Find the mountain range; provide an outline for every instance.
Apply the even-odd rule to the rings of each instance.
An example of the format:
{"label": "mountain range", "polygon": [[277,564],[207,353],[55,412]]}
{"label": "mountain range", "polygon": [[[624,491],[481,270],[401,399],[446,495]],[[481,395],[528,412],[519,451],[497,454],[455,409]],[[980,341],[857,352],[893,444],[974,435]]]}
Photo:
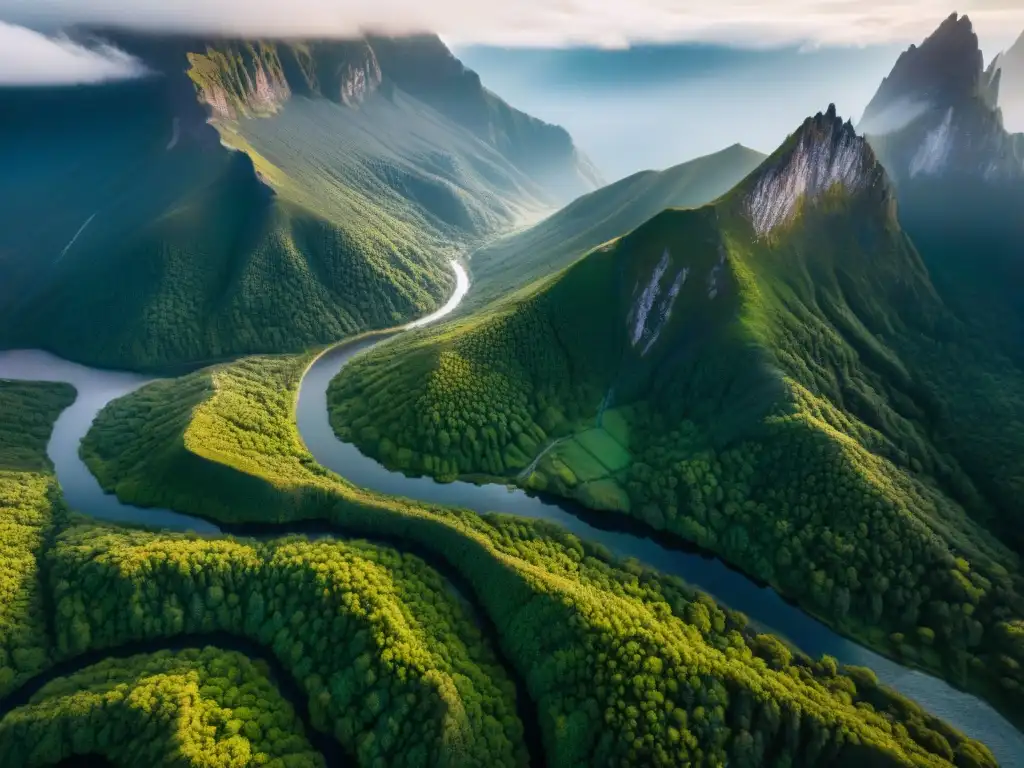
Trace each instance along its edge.
{"label": "mountain range", "polygon": [[951,16],[919,47],[912,47],[902,55],[868,107],[860,125],[896,183],[902,222],[921,252],[946,300],[964,317],[987,315],[986,324],[1008,354],[1016,354],[1024,327],[1024,309],[1009,287],[1019,283],[1024,273],[1019,244],[1024,236],[1024,158],[1024,134],[1007,132],[998,106],[1002,72],[986,73],[978,40],[968,17]]}
{"label": "mountain range", "polygon": [[[402,338],[349,364],[328,392],[336,434],[394,469],[446,479],[499,480],[571,499],[609,515],[627,516],[661,535],[696,543],[771,584],[829,622],[880,649],[987,695],[1011,712],[1020,706],[1024,586],[1020,574],[1020,453],[1024,446],[1024,348],[1019,297],[1024,176],[1020,137],[1005,130],[999,108],[999,79],[989,76],[970,19],[953,14],[924,42],[901,55],[854,130],[833,108],[809,118],[771,155],[728,191],[702,207],[662,211],[640,223],[629,219],[643,207],[617,202],[619,233],[573,262],[573,244],[586,244],[591,222],[605,222],[603,189],[517,237],[530,285],[444,326]],[[518,261],[511,250],[501,257],[508,269]],[[559,271],[537,279],[544,263]]]}
{"label": "mountain range", "polygon": [[[433,36],[347,40],[244,40],[78,30],[80,40],[107,39],[145,64],[151,77],[91,87],[0,90],[0,195],[0,346],[36,346],[93,365],[169,372],[248,354],[308,350],[371,329],[395,326],[436,307],[451,290],[450,260],[468,256],[475,289],[461,315],[441,326],[404,334],[349,363],[327,392],[335,433],[394,470],[437,478],[509,483],[569,501],[672,542],[697,545],[761,580],[835,628],[893,657],[986,696],[1019,722],[1024,706],[1024,521],[1019,502],[1024,492],[1024,307],[1017,296],[1024,272],[1024,135],[1008,131],[1019,45],[987,67],[970,20],[953,13],[932,35],[900,56],[855,127],[832,106],[804,120],[768,158],[738,145],[669,169],[636,174],[606,187],[565,131],[518,112],[488,90]],[[249,394],[290,420],[293,384],[270,384],[258,364]],[[249,421],[241,393],[231,420]],[[951,745],[923,735],[952,760]]]}
{"label": "mountain range", "polygon": [[101,36],[140,59],[155,75],[141,80],[90,87],[6,89],[0,92],[5,117],[1,153],[8,170],[0,184],[6,201],[0,247],[2,342],[9,346],[41,346],[86,364],[164,370],[246,353],[294,350],[413,318],[437,305],[453,283],[448,261],[469,243],[493,235],[598,185],[598,176],[564,131],[517,112],[488,91],[435,37],[296,42],[208,40],[106,31]]}

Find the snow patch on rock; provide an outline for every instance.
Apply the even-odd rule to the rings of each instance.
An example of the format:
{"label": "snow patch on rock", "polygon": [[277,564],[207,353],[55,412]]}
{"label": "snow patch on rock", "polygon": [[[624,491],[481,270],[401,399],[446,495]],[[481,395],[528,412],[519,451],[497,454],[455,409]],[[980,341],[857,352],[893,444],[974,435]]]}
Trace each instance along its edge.
{"label": "snow patch on rock", "polygon": [[915,154],[910,163],[909,172],[912,178],[922,174],[932,176],[939,174],[947,164],[953,147],[953,130],[952,125],[954,110],[950,106],[942,123],[927,134],[924,141]]}
{"label": "snow patch on rock", "polygon": [[864,140],[855,133],[849,124],[842,124],[831,108],[828,116],[819,115],[802,130],[795,147],[783,161],[763,173],[746,199],[746,209],[758,236],[766,235],[793,217],[801,200],[815,202],[836,185],[841,185],[849,191],[858,191],[870,183],[871,174]]}

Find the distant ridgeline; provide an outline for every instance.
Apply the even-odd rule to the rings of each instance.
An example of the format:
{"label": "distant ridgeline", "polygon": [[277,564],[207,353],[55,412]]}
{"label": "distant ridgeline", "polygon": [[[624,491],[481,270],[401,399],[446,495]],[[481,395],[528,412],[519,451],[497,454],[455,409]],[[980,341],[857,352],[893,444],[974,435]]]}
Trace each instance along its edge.
{"label": "distant ridgeline", "polygon": [[437,306],[453,287],[448,260],[474,243],[599,185],[599,177],[564,130],[517,112],[488,91],[435,37],[275,43],[198,39],[106,32],[100,36],[138,57],[155,75],[134,81],[86,87],[1,89],[0,195],[6,200],[0,226],[0,345],[39,346],[84,363],[144,369],[174,368],[246,353],[296,350],[414,318]]}
{"label": "distant ridgeline", "polygon": [[651,527],[711,549],[848,633],[981,692],[1012,712],[1023,702],[1024,589],[1019,574],[1021,455],[1024,450],[1024,378],[995,342],[981,343],[988,319],[952,310],[961,295],[936,290],[926,262],[902,228],[898,199],[909,187],[892,183],[868,142],[830,109],[806,120],[769,159],[725,196],[702,208],[664,211],[628,234],[597,248],[565,270],[469,318],[401,339],[350,363],[329,390],[332,423],[340,436],[396,469],[439,477],[498,478],[577,500],[594,509],[629,515]]}

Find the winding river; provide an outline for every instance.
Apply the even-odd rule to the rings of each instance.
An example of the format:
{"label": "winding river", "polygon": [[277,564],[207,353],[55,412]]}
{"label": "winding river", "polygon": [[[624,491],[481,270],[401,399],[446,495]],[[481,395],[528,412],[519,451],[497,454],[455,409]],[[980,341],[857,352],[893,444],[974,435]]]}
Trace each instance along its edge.
{"label": "winding river", "polygon": [[[329,383],[351,358],[403,331],[427,325],[452,312],[470,289],[465,268],[453,261],[457,282],[456,292],[442,309],[390,335],[333,347],[312,363],[300,386],[296,417],[300,435],[318,462],[360,486],[388,494],[486,512],[500,512],[555,522],[582,538],[601,543],[617,556],[632,557],[660,571],[678,576],[727,605],[748,615],[758,626],[786,637],[811,656],[829,654],[841,662],[873,668],[879,679],[965,732],[987,744],[1004,767],[1024,768],[1024,735],[985,702],[925,673],[907,668],[842,637],[782,598],[771,589],[758,584],[714,558],[659,543],[623,521],[500,485],[478,485],[462,482],[440,484],[429,478],[411,478],[392,472],[335,437],[328,420],[326,391]],[[120,503],[114,496],[105,494],[78,456],[78,446],[100,409],[110,401],[131,392],[153,379],[135,374],[90,369],[38,351],[0,352],[0,378],[70,382],[79,390],[78,400],[58,418],[48,449],[69,506],[98,518],[210,534],[220,530],[210,522],[168,510],[142,509]]]}

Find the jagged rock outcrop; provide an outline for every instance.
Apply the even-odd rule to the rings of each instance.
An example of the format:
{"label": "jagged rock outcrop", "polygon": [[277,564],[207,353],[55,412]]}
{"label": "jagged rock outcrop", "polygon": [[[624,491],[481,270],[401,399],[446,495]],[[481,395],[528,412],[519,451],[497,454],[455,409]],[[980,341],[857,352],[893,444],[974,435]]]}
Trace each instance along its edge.
{"label": "jagged rock outcrop", "polygon": [[187,56],[189,64],[188,75],[195,83],[201,98],[210,108],[214,116],[221,119],[263,116],[277,112],[294,94],[324,98],[351,107],[356,107],[378,88],[382,81],[382,73],[372,48],[364,41],[317,41],[308,43],[224,42],[208,44],[203,53],[189,52]]}
{"label": "jagged rock outcrop", "polygon": [[884,174],[867,142],[857,134],[851,123],[840,118],[833,103],[826,112],[807,119],[773,159],[769,160],[758,172],[744,201],[746,211],[757,234],[763,236],[792,220],[802,205],[814,205],[827,194],[838,189],[851,194],[883,183]]}
{"label": "jagged rock outcrop", "polygon": [[968,17],[950,16],[920,47],[912,47],[901,56],[871,102],[860,126],[894,183],[901,224],[913,240],[944,299],[966,316],[999,318],[991,324],[991,336],[1007,339],[1007,348],[1015,350],[1024,328],[1020,299],[1005,287],[1019,285],[1024,273],[1020,244],[1024,237],[1024,135],[1007,131],[999,102],[1007,84],[1006,56],[985,72],[982,53]]}
{"label": "jagged rock outcrop", "polygon": [[155,71],[180,78],[185,72],[212,116],[224,120],[272,116],[293,97],[323,98],[356,109],[379,91],[382,97],[392,97],[396,89],[435,110],[495,149],[561,203],[603,185],[600,174],[576,148],[569,134],[560,126],[550,125],[511,107],[483,86],[478,75],[460,62],[437,36],[375,37],[347,40],[243,40],[150,35],[123,32],[102,32]]}
{"label": "jagged rock outcrop", "polygon": [[968,178],[995,182],[1024,179],[1024,140],[1006,132],[997,103],[1002,77],[994,71],[986,72],[978,38],[968,17],[952,14],[919,46],[912,46],[900,56],[889,76],[885,78],[866,109],[859,128],[869,139],[896,184],[921,177]]}
{"label": "jagged rock outcrop", "polygon": [[884,78],[878,90],[865,109],[863,120],[870,121],[895,103],[908,97],[934,104],[957,104],[973,98],[982,83],[984,60],[970,18],[952,13],[920,46],[912,45],[900,55],[890,74]]}

